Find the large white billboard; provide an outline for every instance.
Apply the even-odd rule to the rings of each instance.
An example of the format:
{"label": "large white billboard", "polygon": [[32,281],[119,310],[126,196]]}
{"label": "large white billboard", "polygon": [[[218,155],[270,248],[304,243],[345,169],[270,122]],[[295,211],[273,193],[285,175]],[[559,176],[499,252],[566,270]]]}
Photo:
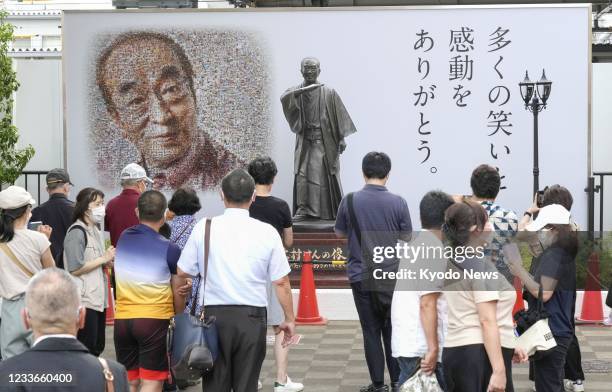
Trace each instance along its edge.
{"label": "large white billboard", "polygon": [[531,203],[532,189],[533,116],[525,110],[518,86],[528,69],[531,80],[539,80],[543,67],[553,83],[548,106],[539,116],[540,187],[556,183],[567,186],[575,197],[574,218],[586,228],[586,197],[584,193],[589,165],[590,8],[586,5],[561,6],[517,6],[246,10],[184,11],[65,11],[63,23],[63,58],[66,147],[68,169],[77,186],[100,186],[110,195],[119,192],[119,169],[130,161],[142,162],[165,190],[188,183],[202,192],[205,215],[221,213],[223,206],[213,185],[230,168],[243,165],[257,155],[270,154],[280,168],[273,193],[292,203],[295,138],[283,114],[280,98],[285,90],[302,82],[300,60],[312,56],[320,60],[320,82],[338,92],[358,131],[346,138],[347,150],[341,155],[341,180],[344,193],[362,188],[361,158],[372,149],[389,153],[393,166],[388,189],[407,198],[415,219],[421,195],[434,188],[467,195],[471,171],[482,162],[498,167],[503,177],[499,203],[520,213]]}

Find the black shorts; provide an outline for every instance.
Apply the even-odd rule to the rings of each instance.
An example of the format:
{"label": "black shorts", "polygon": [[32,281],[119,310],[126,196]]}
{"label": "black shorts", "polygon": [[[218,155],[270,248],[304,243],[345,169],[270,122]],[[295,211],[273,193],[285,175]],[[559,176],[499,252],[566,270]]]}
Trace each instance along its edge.
{"label": "black shorts", "polygon": [[169,320],[163,319],[156,319],[140,318],[138,319],[116,319],[114,325],[114,342],[117,359],[127,370],[129,382],[137,379],[152,380],[166,380],[169,373],[167,356],[166,337],[169,325]]}

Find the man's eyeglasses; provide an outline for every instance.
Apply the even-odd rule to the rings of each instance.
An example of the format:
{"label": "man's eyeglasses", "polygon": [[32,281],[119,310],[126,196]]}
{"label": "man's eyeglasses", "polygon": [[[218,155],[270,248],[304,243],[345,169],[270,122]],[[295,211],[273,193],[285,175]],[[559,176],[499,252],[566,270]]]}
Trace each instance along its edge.
{"label": "man's eyeglasses", "polygon": [[147,87],[134,85],[125,87],[130,90],[124,93],[119,92],[116,101],[117,111],[122,115],[137,118],[142,117],[149,113],[152,99],[157,99],[161,105],[170,105],[180,103],[190,92],[190,87],[187,78],[182,78],[178,79],[168,79],[163,81],[153,90]]}

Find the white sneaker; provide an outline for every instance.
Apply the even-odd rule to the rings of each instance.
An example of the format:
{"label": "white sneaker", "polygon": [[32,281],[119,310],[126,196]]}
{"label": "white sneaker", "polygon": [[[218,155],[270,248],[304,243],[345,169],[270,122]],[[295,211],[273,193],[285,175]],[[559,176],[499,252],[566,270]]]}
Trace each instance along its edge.
{"label": "white sneaker", "polygon": [[531,391],[533,392],[537,392],[535,385],[535,382],[532,386]]}
{"label": "white sneaker", "polygon": [[583,380],[578,380],[574,381],[566,379],[564,381],[564,388],[566,392],[584,392],[584,387]]}
{"label": "white sneaker", "polygon": [[263,389],[263,385],[261,381],[262,380],[258,380],[258,385],[257,389],[259,390]]}
{"label": "white sneaker", "polygon": [[299,383],[292,382],[290,378],[287,375],[287,379],[285,384],[283,384],[276,382],[274,384],[274,392],[298,392],[303,391],[304,387],[303,384]]}
{"label": "white sneaker", "polygon": [[608,326],[612,326],[612,312],[603,322],[604,325]]}

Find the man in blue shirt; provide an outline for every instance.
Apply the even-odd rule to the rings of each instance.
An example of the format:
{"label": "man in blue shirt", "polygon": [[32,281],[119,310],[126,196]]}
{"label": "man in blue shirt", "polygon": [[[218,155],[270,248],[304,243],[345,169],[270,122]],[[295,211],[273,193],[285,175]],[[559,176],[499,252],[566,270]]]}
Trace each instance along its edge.
{"label": "man in blue shirt", "polygon": [[[348,238],[349,255],[348,272],[354,299],[363,332],[365,355],[372,383],[360,389],[360,392],[388,392],[389,388],[384,382],[384,374],[385,358],[390,375],[392,392],[399,391],[398,381],[400,370],[396,359],[392,357],[391,344],[391,327],[390,312],[393,290],[373,290],[367,283],[372,281],[372,262],[363,262],[360,233],[376,234],[386,242],[392,238],[409,235],[412,230],[410,215],[406,201],[400,196],[390,193],[385,186],[388,180],[392,162],[386,153],[380,152],[370,152],[362,160],[362,171],[366,183],[363,189],[343,198],[340,204],[335,225],[336,236]],[[353,213],[351,213],[348,200],[352,196]],[[354,212],[355,223],[351,218]],[[381,343],[381,337],[385,348]]]}
{"label": "man in blue shirt", "polygon": [[131,390],[137,390],[139,386],[148,391],[161,391],[163,383],[168,377],[169,369],[166,338],[170,318],[183,311],[185,303],[185,295],[190,289],[184,278],[177,276],[177,265],[181,252],[179,247],[159,234],[159,230],[165,222],[166,200],[163,194],[158,191],[146,191],[138,197],[136,213],[140,223],[123,231],[117,243],[114,269],[115,267],[117,299],[115,314],[114,341],[118,362],[126,367]]}

